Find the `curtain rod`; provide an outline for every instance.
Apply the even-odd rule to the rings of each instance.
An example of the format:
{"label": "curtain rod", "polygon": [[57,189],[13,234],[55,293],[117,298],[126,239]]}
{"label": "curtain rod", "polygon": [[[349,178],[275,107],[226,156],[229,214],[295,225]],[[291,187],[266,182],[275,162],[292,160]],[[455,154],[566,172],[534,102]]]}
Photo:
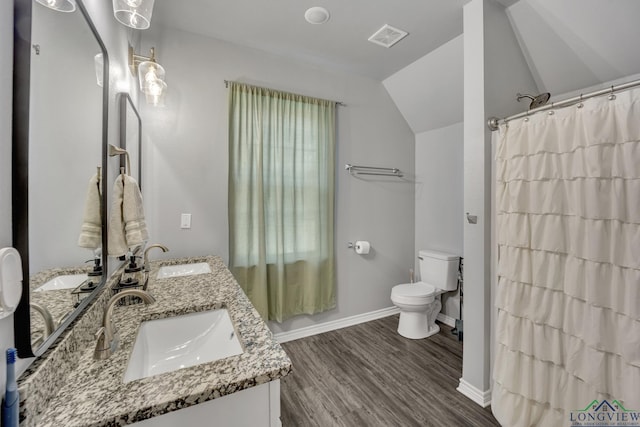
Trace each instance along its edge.
{"label": "curtain rod", "polygon": [[559,108],[571,105],[595,97],[607,94],[611,94],[640,85],[640,79],[603,89],[564,100],[556,102],[533,109],[501,119],[494,117],[489,117],[487,124],[491,131],[495,131],[499,129],[499,125],[504,124],[512,120],[527,116],[539,112],[549,110],[555,108]]}
{"label": "curtain rod", "polygon": [[[336,105],[346,107],[346,104],[342,102],[338,101],[330,100],[321,99],[323,98],[310,97],[310,98],[314,98],[331,102],[335,103]],[[225,80],[224,80],[225,87],[228,88],[229,84],[233,81]],[[300,94],[295,94],[291,93],[294,95],[298,95]],[[299,95],[302,96],[307,96],[305,95]],[[282,92],[284,91],[279,91]],[[292,92],[287,92],[290,93]]]}

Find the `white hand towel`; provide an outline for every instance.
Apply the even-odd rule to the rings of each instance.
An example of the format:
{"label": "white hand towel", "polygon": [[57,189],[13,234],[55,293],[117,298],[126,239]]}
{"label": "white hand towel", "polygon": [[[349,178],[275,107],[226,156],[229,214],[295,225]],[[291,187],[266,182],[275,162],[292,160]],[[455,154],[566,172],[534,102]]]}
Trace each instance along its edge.
{"label": "white hand towel", "polygon": [[127,245],[131,248],[142,244],[149,239],[145,219],[142,196],[137,181],[129,175],[124,175],[124,182],[123,219],[124,217],[125,234]]}
{"label": "white hand towel", "polygon": [[124,192],[123,181],[123,175],[119,175],[116,179],[113,188],[112,205],[108,227],[108,255],[116,257],[126,255],[128,248],[126,241],[124,230],[123,205],[123,196]]}
{"label": "white hand towel", "polygon": [[108,251],[110,256],[125,256],[129,249],[139,245],[148,240],[148,234],[145,221],[142,198],[139,187],[136,181],[133,177],[121,174],[117,178],[114,184],[113,193],[113,200],[108,230]]}
{"label": "white hand towel", "polygon": [[100,179],[96,173],[89,181],[85,201],[83,220],[80,235],[78,241],[78,246],[85,248],[95,249],[100,247],[102,243],[101,199],[101,190]]}

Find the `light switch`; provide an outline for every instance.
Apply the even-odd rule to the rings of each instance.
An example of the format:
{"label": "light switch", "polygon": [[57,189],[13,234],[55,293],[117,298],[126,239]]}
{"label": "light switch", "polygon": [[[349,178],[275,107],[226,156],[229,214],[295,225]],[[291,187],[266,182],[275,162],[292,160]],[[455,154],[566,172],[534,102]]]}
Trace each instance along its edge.
{"label": "light switch", "polygon": [[183,229],[190,229],[191,227],[191,214],[186,213],[182,213],[181,216],[180,228]]}

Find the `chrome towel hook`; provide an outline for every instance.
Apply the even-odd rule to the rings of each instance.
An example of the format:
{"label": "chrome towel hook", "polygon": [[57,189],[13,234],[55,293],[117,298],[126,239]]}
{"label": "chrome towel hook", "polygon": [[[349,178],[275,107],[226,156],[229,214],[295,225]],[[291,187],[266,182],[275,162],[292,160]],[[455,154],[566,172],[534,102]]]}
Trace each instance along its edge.
{"label": "chrome towel hook", "polygon": [[469,224],[477,224],[477,219],[478,219],[477,215],[470,215],[470,213],[468,212],[466,212],[466,217]]}

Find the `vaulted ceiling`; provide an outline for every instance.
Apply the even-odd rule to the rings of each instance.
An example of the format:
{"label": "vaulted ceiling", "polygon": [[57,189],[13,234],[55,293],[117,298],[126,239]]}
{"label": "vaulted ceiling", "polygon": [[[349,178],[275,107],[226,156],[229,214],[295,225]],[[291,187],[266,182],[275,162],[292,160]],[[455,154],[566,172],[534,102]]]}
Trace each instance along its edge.
{"label": "vaulted ceiling", "polygon": [[[562,99],[564,94],[640,73],[640,57],[637,53],[637,44],[640,39],[640,0],[499,0],[503,5],[508,6],[505,10],[539,92],[550,92],[553,100]],[[463,120],[463,79],[464,55],[462,43],[453,40],[384,80],[384,84],[413,131],[418,133],[446,126]]]}
{"label": "vaulted ceiling", "polygon": [[[154,24],[164,25],[295,59],[308,61],[324,68],[358,74],[382,81],[415,133],[449,125],[462,120],[462,74],[463,66],[462,31],[462,7],[471,0],[324,0],[320,3],[313,0],[163,0],[156,2],[153,20]],[[634,74],[640,73],[640,58],[636,46],[640,36],[640,0],[497,0],[505,7],[515,35],[540,92],[546,91],[558,95]],[[390,49],[370,43],[366,40],[385,23],[409,32],[409,36]],[[304,19],[304,12],[311,6],[324,6],[331,14],[329,21],[321,25],[310,25]]]}
{"label": "vaulted ceiling", "polygon": [[[287,0],[162,0],[155,2],[153,24],[160,24],[289,57],[309,61],[324,67],[364,75],[380,81],[463,33],[462,8],[469,0]],[[390,49],[371,43],[367,39],[385,24],[407,31],[409,35]],[[306,22],[304,18],[305,11],[312,6],[322,6],[330,11],[331,17],[325,24],[313,25]]]}
{"label": "vaulted ceiling", "polygon": [[640,72],[640,55],[638,55],[638,42],[640,38],[640,0],[520,0],[506,10],[533,76],[540,91],[561,94],[602,83]]}

